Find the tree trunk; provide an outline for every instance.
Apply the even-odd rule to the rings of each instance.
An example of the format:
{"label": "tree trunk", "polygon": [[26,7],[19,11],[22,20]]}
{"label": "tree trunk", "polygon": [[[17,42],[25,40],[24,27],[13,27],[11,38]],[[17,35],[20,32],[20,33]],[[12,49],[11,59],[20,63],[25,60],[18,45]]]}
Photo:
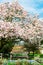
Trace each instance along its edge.
{"label": "tree trunk", "polygon": [[34,50],[33,52],[33,58],[34,56]]}

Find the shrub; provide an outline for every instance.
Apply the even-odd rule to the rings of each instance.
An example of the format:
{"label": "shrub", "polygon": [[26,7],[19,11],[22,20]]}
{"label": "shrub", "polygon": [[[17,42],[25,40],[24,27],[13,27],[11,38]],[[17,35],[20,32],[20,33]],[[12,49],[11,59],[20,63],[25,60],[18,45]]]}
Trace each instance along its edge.
{"label": "shrub", "polygon": [[25,60],[19,60],[19,59],[16,61],[12,61],[14,62],[10,61],[8,63],[4,63],[4,65],[32,65],[32,64],[28,62],[28,61],[24,59]]}
{"label": "shrub", "polygon": [[43,54],[42,55],[41,53],[40,58],[43,58]]}
{"label": "shrub", "polygon": [[0,65],[3,63],[2,59],[0,59]]}

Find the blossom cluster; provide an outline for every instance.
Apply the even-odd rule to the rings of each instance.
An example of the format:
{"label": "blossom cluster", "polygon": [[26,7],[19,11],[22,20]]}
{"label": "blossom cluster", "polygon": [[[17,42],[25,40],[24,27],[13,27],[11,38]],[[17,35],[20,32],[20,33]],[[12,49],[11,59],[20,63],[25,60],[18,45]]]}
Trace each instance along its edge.
{"label": "blossom cluster", "polygon": [[[27,12],[23,10],[23,8],[18,4],[18,2],[15,3],[5,3],[5,4],[0,4],[0,39],[2,36],[4,38],[10,37],[13,38],[13,37],[18,38],[19,37],[19,38],[22,38],[23,40],[27,40],[31,38],[34,38],[34,37],[38,36],[38,37],[43,37],[43,25],[40,24],[40,20],[37,18],[37,16],[29,16],[29,17],[27,17]],[[27,21],[26,22],[20,21],[20,22],[16,22],[14,21],[13,23],[12,20],[14,17],[20,17],[21,19],[27,17],[26,19]],[[8,18],[6,19],[6,18]],[[7,22],[7,21],[9,21]],[[28,20],[27,19],[28,19]]]}
{"label": "blossom cluster", "polygon": [[[17,22],[12,23],[14,22],[5,22],[0,20],[0,39],[1,37],[5,38],[9,37],[14,38],[12,37],[19,38],[17,37],[24,39],[22,40],[26,40],[32,38],[36,36],[38,36],[42,37],[43,33],[43,26],[42,25],[37,22],[39,21],[35,21],[38,23],[34,23],[34,26],[32,22],[31,24],[29,23]],[[37,25],[36,26],[36,24],[37,24]]]}
{"label": "blossom cluster", "polygon": [[19,19],[24,18],[27,16],[27,12],[22,8],[24,7],[20,7],[22,6],[17,2],[13,3],[6,2],[8,3],[4,3],[0,4],[0,19],[4,21],[11,21],[11,23],[14,19],[19,18]]}

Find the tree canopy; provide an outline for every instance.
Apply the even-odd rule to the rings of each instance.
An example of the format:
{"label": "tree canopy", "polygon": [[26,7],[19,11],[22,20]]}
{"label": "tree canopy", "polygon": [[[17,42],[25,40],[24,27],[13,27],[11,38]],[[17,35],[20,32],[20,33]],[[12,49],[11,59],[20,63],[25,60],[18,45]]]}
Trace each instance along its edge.
{"label": "tree canopy", "polygon": [[[7,49],[11,47],[8,47],[8,46],[11,46],[12,47],[13,43],[12,43],[12,40],[13,40],[13,42],[14,42],[15,39],[18,39],[18,38],[24,40],[24,41],[28,41],[31,40],[33,44],[37,43],[37,39],[41,40],[40,39],[43,39],[43,25],[40,24],[40,20],[38,19],[38,16],[36,15],[35,16],[30,15],[28,16],[28,13],[27,12],[23,10],[23,8],[17,2],[13,4],[13,3],[5,3],[5,4],[0,4],[0,49],[2,49],[3,50],[4,49],[4,50],[7,48]],[[15,22],[15,18],[20,18],[21,20],[20,22]],[[34,40],[35,39],[35,42],[33,43],[33,41],[32,40]],[[6,46],[5,44],[7,44],[7,47]],[[4,48],[3,48],[3,45],[4,45]],[[14,22],[12,22],[14,20]],[[1,50],[0,52],[2,52]],[[17,6],[16,6],[17,5]],[[26,21],[26,22],[25,22]],[[8,43],[8,44],[7,43]]]}

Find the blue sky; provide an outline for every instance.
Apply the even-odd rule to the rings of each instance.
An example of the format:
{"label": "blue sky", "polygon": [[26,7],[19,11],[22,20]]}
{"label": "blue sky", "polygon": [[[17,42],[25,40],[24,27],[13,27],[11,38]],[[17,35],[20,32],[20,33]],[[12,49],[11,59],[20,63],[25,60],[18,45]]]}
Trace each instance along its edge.
{"label": "blue sky", "polygon": [[[31,13],[35,14],[39,14],[39,17],[42,18],[43,18],[43,0],[18,0],[21,5],[22,5],[24,9]],[[5,2],[11,2],[15,0],[0,0],[0,3]]]}

